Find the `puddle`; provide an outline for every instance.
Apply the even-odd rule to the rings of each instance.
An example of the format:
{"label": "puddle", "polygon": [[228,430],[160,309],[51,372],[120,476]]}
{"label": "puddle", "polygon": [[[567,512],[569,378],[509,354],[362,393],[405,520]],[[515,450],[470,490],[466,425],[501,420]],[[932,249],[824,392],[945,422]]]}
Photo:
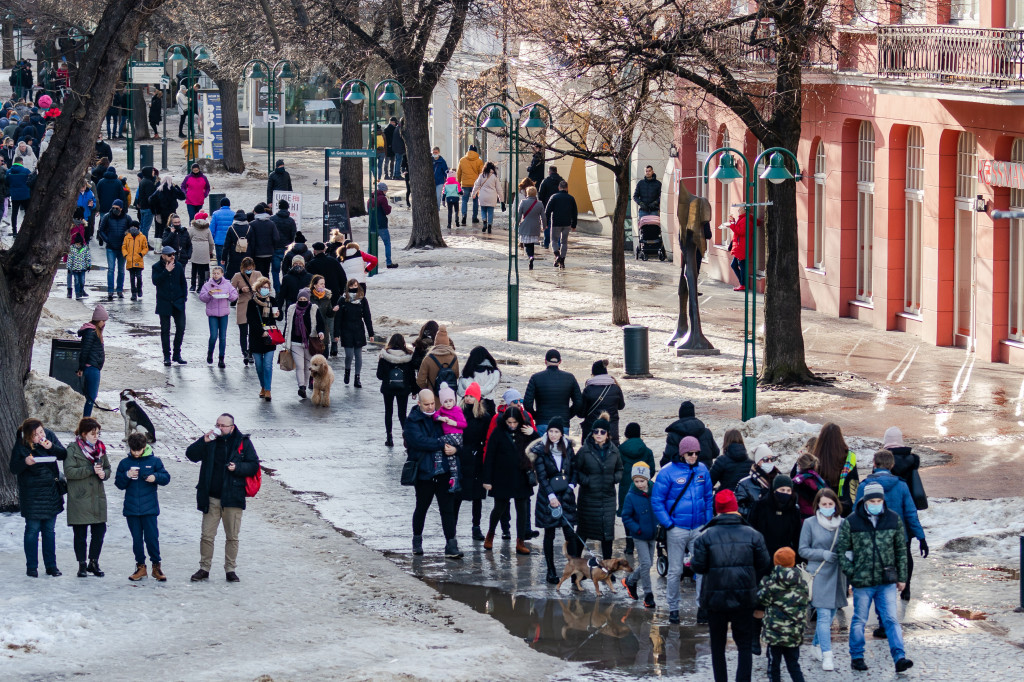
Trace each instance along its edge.
{"label": "puddle", "polygon": [[[582,663],[593,670],[599,679],[619,679],[623,676],[665,676],[697,673],[697,658],[710,653],[707,626],[668,626],[666,613],[662,608],[653,613],[641,606],[624,605],[620,595],[606,600],[580,599],[568,596],[560,599],[514,595],[499,588],[423,579],[445,597],[454,599],[496,619],[514,636],[521,638],[536,651],[568,661]],[[601,675],[602,670],[615,674]]]}

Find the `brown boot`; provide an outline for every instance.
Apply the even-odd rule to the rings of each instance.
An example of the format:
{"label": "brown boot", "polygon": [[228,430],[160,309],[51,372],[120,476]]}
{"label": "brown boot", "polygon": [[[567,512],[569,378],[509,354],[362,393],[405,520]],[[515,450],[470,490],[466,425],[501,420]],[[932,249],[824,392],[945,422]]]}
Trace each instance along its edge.
{"label": "brown boot", "polygon": [[135,572],[130,576],[129,575],[129,580],[134,581],[138,581],[148,576],[147,569],[145,563],[141,563],[137,564],[137,568]]}
{"label": "brown boot", "polygon": [[266,397],[265,396],[266,392],[265,389],[261,389],[260,392],[260,396],[259,396],[261,399]]}
{"label": "brown boot", "polygon": [[269,403],[272,399],[270,390],[266,390],[264,395],[264,399]]}
{"label": "brown boot", "polygon": [[493,546],[494,536],[494,531],[492,530],[488,532],[485,538],[484,545],[483,545],[485,550],[491,550]]}
{"label": "brown boot", "polygon": [[522,555],[530,555],[532,550],[526,545],[524,540],[520,538],[517,538],[516,543],[516,553]]}
{"label": "brown boot", "polygon": [[167,578],[162,571],[160,562],[152,562],[152,576],[158,581],[162,582],[167,580]]}

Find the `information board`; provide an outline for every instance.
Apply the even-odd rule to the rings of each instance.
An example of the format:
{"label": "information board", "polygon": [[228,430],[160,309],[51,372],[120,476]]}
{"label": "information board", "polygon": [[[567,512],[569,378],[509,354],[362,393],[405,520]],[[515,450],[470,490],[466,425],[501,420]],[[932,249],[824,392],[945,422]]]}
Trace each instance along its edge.
{"label": "information board", "polygon": [[162,61],[147,62],[131,61],[131,73],[132,81],[136,84],[159,84],[165,76],[165,67]]}
{"label": "information board", "polygon": [[[269,104],[269,90],[267,86],[261,86],[258,91],[257,104],[257,111],[260,113],[265,113],[270,109]],[[281,107],[281,92],[275,92],[274,98],[276,105],[274,108],[279,111]]]}
{"label": "information board", "polygon": [[289,205],[289,212],[295,223],[297,230],[301,231],[302,197],[301,193],[288,192],[282,191],[273,191],[273,205],[272,207],[276,213],[279,200],[284,199],[288,201]]}
{"label": "information board", "polygon": [[83,379],[75,374],[79,367],[79,357],[81,349],[81,341],[76,339],[51,339],[51,352],[49,370],[49,376],[54,378],[70,386],[77,392],[84,394]]}
{"label": "information board", "polygon": [[323,201],[323,240],[325,243],[329,241],[332,230],[336,229],[350,238],[352,234],[350,220],[349,211],[347,201],[341,200]]}
{"label": "information board", "polygon": [[201,99],[201,109],[203,121],[203,138],[202,152],[203,158],[219,160],[223,158],[223,129],[221,100],[220,93],[216,91],[202,91],[200,95]]}
{"label": "information board", "polygon": [[327,158],[376,158],[376,150],[358,149],[327,148],[324,150]]}

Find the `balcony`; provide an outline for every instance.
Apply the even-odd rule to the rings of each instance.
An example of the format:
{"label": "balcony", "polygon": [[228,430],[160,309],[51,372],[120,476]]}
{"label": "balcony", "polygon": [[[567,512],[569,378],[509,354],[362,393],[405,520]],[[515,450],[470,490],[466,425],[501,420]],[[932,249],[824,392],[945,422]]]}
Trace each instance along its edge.
{"label": "balcony", "polygon": [[1024,89],[1024,29],[977,28],[954,26],[891,25],[877,27],[878,78],[913,82],[925,86],[961,86],[966,89],[1010,91]]}

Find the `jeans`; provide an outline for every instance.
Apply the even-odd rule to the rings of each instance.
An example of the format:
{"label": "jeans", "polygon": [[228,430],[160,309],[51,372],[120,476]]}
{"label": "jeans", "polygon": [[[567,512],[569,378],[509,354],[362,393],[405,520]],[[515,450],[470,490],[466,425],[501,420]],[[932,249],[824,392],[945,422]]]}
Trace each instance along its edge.
{"label": "jeans", "polygon": [[733,257],[730,265],[732,270],[736,275],[740,286],[747,286],[746,265],[746,261]]}
{"label": "jeans", "polygon": [[651,540],[646,540],[634,539],[633,542],[637,557],[638,563],[636,570],[631,574],[628,580],[629,584],[635,586],[639,583],[644,594],[652,593],[652,587],[650,574],[653,558],[656,554],[655,541]]}
{"label": "jeans", "polygon": [[140,230],[144,236],[148,237],[153,220],[153,213],[151,209],[140,209]]}
{"label": "jeans", "polygon": [[377,158],[377,170],[376,177],[379,179],[383,179],[385,158],[382,154],[378,153]]}
{"label": "jeans", "polygon": [[[517,539],[528,540],[531,532],[529,520],[530,506],[530,498],[515,498],[514,502],[516,513],[516,521]],[[489,528],[489,534],[493,534],[500,520],[509,513],[510,498],[496,498],[494,500],[494,506],[490,515]]]}
{"label": "jeans", "polygon": [[201,528],[201,540],[200,549],[201,553],[200,568],[208,573],[211,568],[217,532],[219,526],[223,525],[225,535],[224,562],[225,572],[235,572],[238,549],[238,540],[243,513],[243,509],[239,507],[222,507],[220,498],[210,496],[209,501],[209,511],[203,514]]}
{"label": "jeans", "polygon": [[[90,524],[72,525],[74,536],[74,549],[76,556],[77,562],[86,562],[87,558],[92,561],[98,561],[102,549],[106,528],[106,523],[98,523],[94,524]],[[87,551],[87,537],[91,529],[91,542],[88,547],[88,554]]]}
{"label": "jeans", "polygon": [[345,371],[347,375],[352,367],[354,358],[355,371],[354,373],[356,377],[359,377],[362,365],[362,348],[352,347],[344,347],[345,355]]}
{"label": "jeans", "polygon": [[101,371],[99,368],[90,365],[85,367],[83,371],[84,388],[85,396],[85,404],[83,410],[83,417],[87,417],[91,416],[100,385]]}
{"label": "jeans", "polygon": [[223,316],[208,316],[209,329],[208,354],[212,355],[219,338],[220,350],[219,357],[222,358],[226,355],[226,341],[229,315]]}
{"label": "jeans", "polygon": [[412,522],[413,536],[422,536],[426,515],[432,501],[436,497],[442,524],[443,533],[446,540],[454,539],[456,534],[456,527],[454,507],[455,496],[448,491],[448,481],[439,479],[417,480],[414,486],[416,501]]}
{"label": "jeans", "polygon": [[122,137],[126,131],[128,122],[128,118],[126,114],[121,114],[118,121],[117,132],[118,137]]}
{"label": "jeans", "polygon": [[106,250],[107,268],[107,286],[108,294],[113,294],[115,291],[115,265],[117,274],[116,293],[123,293],[126,259],[124,255],[119,251],[108,248]]}
{"label": "jeans", "polygon": [[[666,578],[667,584],[667,599],[670,612],[679,610],[680,594],[680,581],[684,568],[685,556],[688,551],[692,551],[692,546],[699,534],[699,529],[686,529],[678,527],[667,530],[668,573]],[[703,576],[697,573],[696,580],[696,592],[695,601],[699,604],[699,597]]]}
{"label": "jeans", "polygon": [[820,647],[822,652],[827,652],[831,651],[831,625],[838,610],[819,607],[815,607],[817,616],[815,634],[812,644]]}
{"label": "jeans", "polygon": [[175,357],[180,356],[181,345],[185,329],[186,319],[184,310],[175,309],[171,315],[159,314],[161,330],[161,341],[163,353],[165,360],[171,358],[170,327],[172,318],[175,324],[175,331],[173,349]]}
{"label": "jeans", "polygon": [[385,247],[385,255],[386,265],[392,265],[391,254],[391,242],[390,233],[388,228],[378,229],[378,235]]}
{"label": "jeans", "polygon": [[709,611],[708,616],[713,675],[714,682],[728,682],[728,673],[725,652],[728,627],[731,623],[733,639],[738,650],[738,665],[735,680],[739,682],[750,682],[752,669],[753,614],[751,609],[736,609],[738,610]]}
{"label": "jeans", "polygon": [[85,297],[85,279],[86,271],[82,271],[80,272],[75,272],[71,273],[74,285],[75,297],[80,298]]}
{"label": "jeans", "polygon": [[[186,208],[188,213],[189,221],[194,220],[195,216],[203,207],[202,205],[198,205],[186,204]],[[218,252],[218,260],[220,256]]]}
{"label": "jeans", "polygon": [[[273,288],[276,293],[280,288],[280,275],[285,249],[275,249],[272,259],[271,269]],[[220,251],[218,248],[218,260],[220,255]]]}
{"label": "jeans", "polygon": [[[464,190],[462,197],[462,214],[463,220],[465,220],[470,199],[471,192]],[[472,198],[472,207],[473,209],[472,218],[474,222],[478,222],[479,204],[479,198]]]}
{"label": "jeans", "polygon": [[849,647],[851,659],[863,658],[865,647],[865,624],[873,601],[879,613],[881,625],[885,628],[893,661],[899,661],[905,657],[902,628],[897,618],[897,606],[898,592],[896,583],[870,587],[853,588],[854,614],[850,624]]}
{"label": "jeans", "polygon": [[47,569],[57,568],[55,541],[55,528],[56,516],[43,519],[25,519],[24,546],[27,570],[38,570],[38,538],[42,534],[42,549],[44,564]]}
{"label": "jeans", "polygon": [[273,255],[254,257],[254,262],[255,270],[265,276],[270,272],[272,267]]}
{"label": "jeans", "polygon": [[486,224],[493,224],[495,206],[481,206],[480,211],[482,221]]}
{"label": "jeans", "polygon": [[435,185],[437,200],[439,208],[443,207],[443,203],[442,198],[444,183]]}
{"label": "jeans", "polygon": [[157,523],[158,515],[143,515],[139,516],[125,516],[132,538],[132,544],[136,565],[145,564],[147,550],[151,562],[156,563],[161,562],[159,546],[159,533]]}
{"label": "jeans", "polygon": [[391,176],[395,178],[399,178],[402,174],[401,167],[402,169],[402,161],[405,154],[400,154],[396,153],[394,156]]}
{"label": "jeans", "polygon": [[[226,259],[223,258],[223,244],[215,244],[215,255],[216,263],[223,265],[226,265]],[[275,285],[275,292],[277,288]],[[282,256],[283,259],[283,253]]]}
{"label": "jeans", "polygon": [[397,402],[398,416],[401,429],[404,431],[408,412],[408,392],[402,392],[396,393],[388,391],[383,394],[385,406],[385,415],[384,419],[386,432],[389,436],[392,434],[393,426],[393,411]]}
{"label": "jeans", "polygon": [[773,645],[769,645],[767,653],[769,668],[769,678],[771,682],[781,682],[781,662],[784,657],[787,669],[790,677],[793,682],[804,682],[804,677],[800,668],[799,661],[800,647],[785,647]]}
{"label": "jeans", "polygon": [[270,392],[271,388],[273,369],[274,351],[264,353],[253,353],[252,356],[254,360],[258,378],[262,389]]}
{"label": "jeans", "polygon": [[550,248],[551,233],[551,229],[550,224],[544,219],[544,215],[541,218],[543,225],[543,248],[546,249]]}
{"label": "jeans", "polygon": [[141,297],[143,292],[143,268],[129,268],[128,270],[131,293],[136,297]]}

